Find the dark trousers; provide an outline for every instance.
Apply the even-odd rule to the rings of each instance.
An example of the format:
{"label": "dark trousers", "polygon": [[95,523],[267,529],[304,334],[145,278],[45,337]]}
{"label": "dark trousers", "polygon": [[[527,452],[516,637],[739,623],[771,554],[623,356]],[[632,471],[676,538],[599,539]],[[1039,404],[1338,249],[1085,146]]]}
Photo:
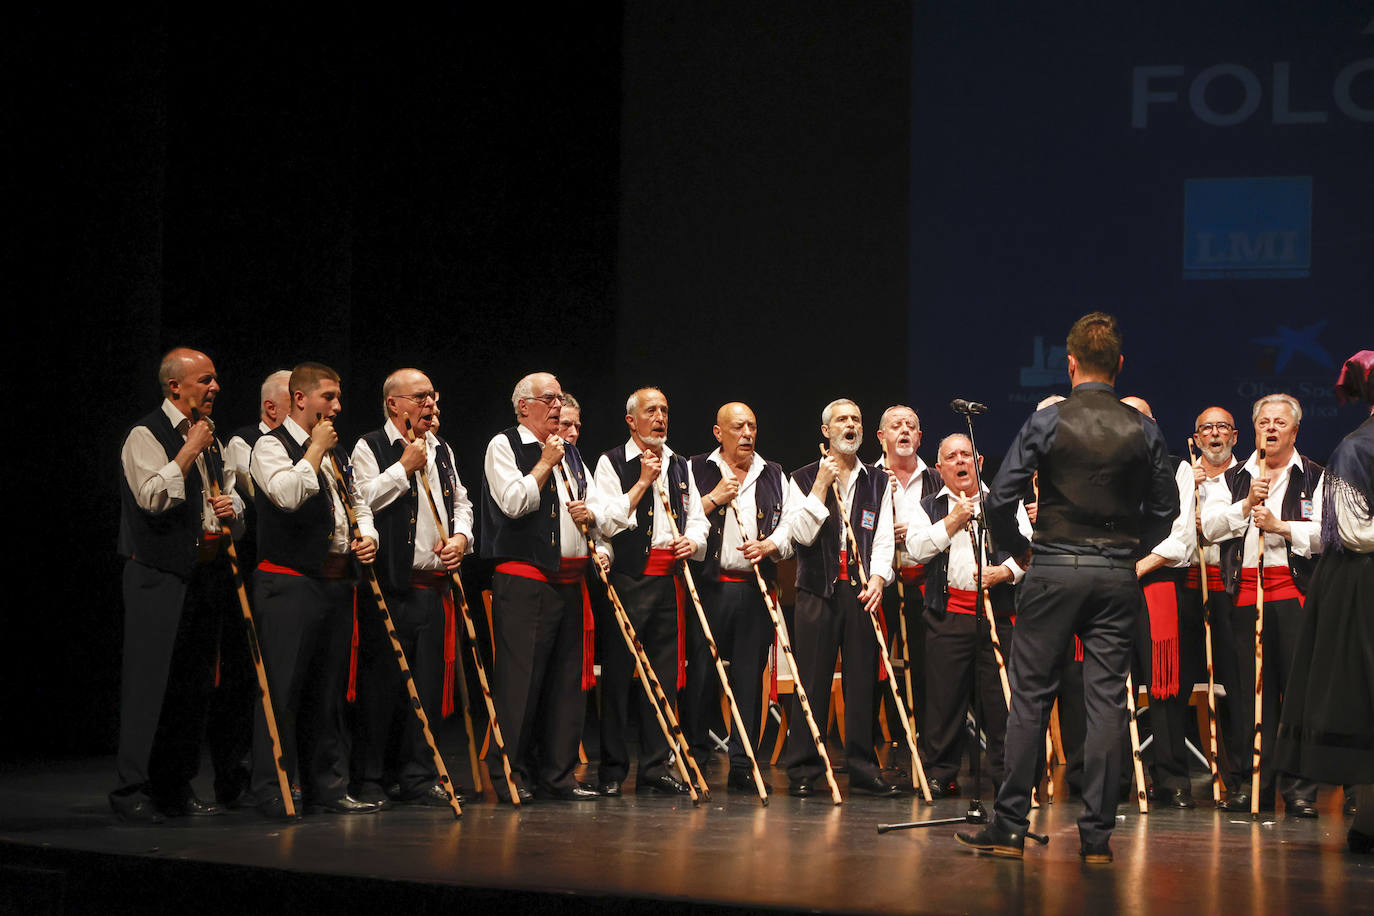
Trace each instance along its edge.
{"label": "dark trousers", "polygon": [[[380,612],[372,604],[369,594],[360,598],[357,693],[351,775],[354,783],[384,788],[388,783],[397,782],[401,799],[422,794],[437,782],[439,775],[404,683]],[[444,676],[444,618],[443,597],[448,587],[436,588],[412,588],[396,592],[388,590],[384,596],[431,731],[437,731],[442,720],[442,696]]]}
{"label": "dark trousers", "polygon": [[[902,649],[910,672],[911,692],[908,698],[905,674],[901,679],[900,684],[903,703],[908,706],[908,713],[914,716],[918,732],[925,731],[928,713],[925,681],[926,675],[925,625],[923,619],[924,603],[921,586],[902,584],[900,596],[898,584],[892,584],[885,589],[883,597],[883,612],[887,625],[889,647],[895,646],[900,640],[903,616],[906,624],[905,634],[910,644]],[[893,740],[905,747],[900,724],[896,720],[896,709],[891,699],[890,691],[881,691],[881,697],[890,713]]]}
{"label": "dark trousers", "polygon": [[158,804],[176,805],[186,800],[198,768],[214,669],[219,620],[231,588],[226,561],[222,559],[196,566],[187,579],[129,559],[122,572],[125,610],[119,746],[117,760],[118,795],[145,793]]}
{"label": "dark trousers", "polygon": [[[838,580],[829,599],[798,589],[795,608],[794,655],[816,723],[824,737],[829,717],[830,696],[837,655],[843,647],[841,671],[844,702],[845,760],[852,778],[875,779],[880,773],[875,747],[874,717],[876,709],[878,680],[878,649],[868,612],[858,603],[856,585]],[[794,694],[789,715],[790,724],[787,745],[787,774],[793,783],[803,779],[817,780],[825,774],[824,762],[817,751],[799,703]]]}
{"label": "dark trousers", "polygon": [[[1265,601],[1263,633],[1263,700],[1261,730],[1260,791],[1262,804],[1272,804],[1275,787],[1284,797],[1315,802],[1317,795],[1316,782],[1275,771],[1273,755],[1283,696],[1293,664],[1293,651],[1299,639],[1304,620],[1303,604],[1295,599]],[[1232,607],[1230,633],[1237,682],[1234,691],[1228,683],[1227,697],[1228,717],[1226,739],[1230,770],[1226,779],[1229,790],[1249,794],[1253,753],[1255,696],[1254,692],[1256,607]]]}
{"label": "dark trousers", "polygon": [[[580,686],[583,658],[583,605],[581,584],[558,585],[497,571],[492,584],[492,623],[495,648],[491,692],[516,787],[568,789],[577,787],[575,772],[585,716],[585,696]],[[499,753],[493,751],[486,759],[494,789],[503,800],[509,794]]]}
{"label": "dark trousers", "polygon": [[[255,606],[263,660],[269,682],[288,778],[299,778],[305,804],[330,801],[346,795],[349,778],[349,739],[344,716],[353,616],[353,581],[316,578],[258,571],[255,577]],[[259,708],[255,714],[252,778],[252,794],[260,803],[279,794],[279,787],[265,718]]]}
{"label": "dark trousers", "polygon": [[245,764],[251,754],[254,710],[259,703],[259,686],[248,640],[247,627],[235,592],[231,594],[222,613],[218,641],[218,682],[210,695],[206,738],[213,770],[216,801],[233,802],[248,786],[249,772]]}
{"label": "dark trousers", "polygon": [[[1008,713],[986,619],[969,614],[939,612],[927,608],[923,624],[925,629],[927,718],[921,732],[920,751],[930,782],[944,784],[956,779],[966,743],[965,719],[974,699],[974,681],[977,677],[975,717],[987,737],[987,771],[994,786],[1000,785],[1003,776],[1004,746]],[[996,622],[1003,653],[1009,652],[1013,628],[1009,618],[1001,617]]]}
{"label": "dark trousers", "polygon": [[[1179,680],[1178,691],[1171,697],[1158,696],[1154,690],[1150,690],[1148,710],[1142,721],[1148,728],[1152,741],[1145,755],[1156,787],[1190,790],[1186,736],[1189,698],[1193,684],[1191,676],[1185,675],[1181,661],[1183,641],[1188,638],[1189,602],[1186,589],[1176,588],[1179,615],[1180,659],[1175,659]],[[1136,622],[1133,673],[1138,700],[1140,689],[1152,685],[1153,646],[1149,611],[1142,601],[1142,611]]]}
{"label": "dark trousers", "polygon": [[[601,782],[625,780],[629,773],[628,726],[631,702],[635,706],[639,727],[639,778],[669,775],[669,748],[655,713],[640,684],[634,683],[634,661],[619,635],[606,640],[606,652],[602,662],[602,711],[600,737],[601,747],[598,774]],[[611,580],[641,643],[670,706],[677,703],[678,632],[676,587],[672,576],[635,576],[612,572]]]}
{"label": "dark trousers", "polygon": [[1065,756],[1065,781],[1071,793],[1082,793],[1084,767],[1083,754],[1086,735],[1086,713],[1084,705],[1083,672],[1083,661],[1076,657],[1076,646],[1071,638],[1066,648],[1057,696],[1059,707],[1059,716],[1061,743]]}
{"label": "dark trousers", "polygon": [[[773,637],[772,621],[756,581],[752,577],[746,582],[709,582],[698,579],[696,584],[722,661],[728,662],[727,675],[751,747],[756,746],[762,709],[762,679]],[[689,739],[704,731],[721,692],[719,677],[694,612],[688,614],[688,653],[687,683],[681,695],[682,726]],[[728,742],[731,769],[749,771],[751,767],[738,729],[729,722],[730,736]]]}
{"label": "dark trousers", "polygon": [[1087,843],[1106,842],[1113,829],[1119,789],[1122,734],[1126,724],[1125,696],[1132,632],[1144,601],[1133,568],[1038,566],[1033,564],[1018,589],[1018,617],[1009,666],[1012,696],[1006,743],[1006,776],[997,797],[994,816],[1008,828],[1024,832],[1033,789],[1044,771],[1044,735],[1064,662],[1065,648],[1076,631],[1084,644],[1083,683],[1087,727],[1084,748],[1084,812],[1078,822],[1081,838]]}

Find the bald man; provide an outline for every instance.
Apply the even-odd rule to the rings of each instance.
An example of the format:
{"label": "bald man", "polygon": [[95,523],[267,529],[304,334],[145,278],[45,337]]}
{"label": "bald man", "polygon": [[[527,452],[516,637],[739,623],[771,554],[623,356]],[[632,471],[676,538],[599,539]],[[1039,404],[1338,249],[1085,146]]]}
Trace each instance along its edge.
{"label": "bald man", "polygon": [[[663,392],[652,387],[633,391],[626,403],[627,442],[604,453],[598,461],[595,483],[606,511],[602,533],[609,538],[612,556],[611,579],[671,706],[676,703],[678,689],[684,685],[685,668],[679,642],[679,621],[686,617],[685,596],[678,585],[681,563],[688,559],[704,560],[708,528],[699,495],[689,473],[687,460],[668,447],[668,401]],[[634,702],[638,710],[640,759],[635,784],[637,793],[686,794],[688,788],[671,774],[669,746],[639,685],[632,684],[633,660],[623,645],[609,647],[603,662],[603,704],[598,789],[607,796],[619,795],[630,768],[627,741],[629,703]],[[665,512],[661,492],[666,490],[671,514]]]}
{"label": "bald man", "polygon": [[[541,798],[569,801],[595,801],[598,793],[575,778],[586,708],[584,691],[593,687],[591,646],[595,633],[586,583],[590,559],[582,525],[595,533],[603,515],[578,449],[558,436],[563,393],[556,376],[538,371],[521,378],[510,397],[517,423],[490,439],[484,461],[481,556],[495,562],[492,589],[492,625],[495,648],[493,697],[520,802]],[[498,752],[487,755],[494,787],[500,801],[511,802]]]}
{"label": "bald man", "polygon": [[[370,505],[380,537],[377,571],[390,613],[427,718],[433,731],[453,709],[456,664],[445,665],[445,658],[457,658],[457,632],[450,574],[458,569],[473,540],[473,510],[450,447],[433,432],[438,396],[429,377],[417,369],[406,368],[393,371],[382,384],[384,426],[363,436],[353,448],[352,461],[359,496]],[[358,708],[350,795],[365,801],[449,808],[449,792],[438,781],[438,773],[403,682],[383,622],[378,614],[360,614],[359,623]]]}
{"label": "bald man", "polygon": [[[694,563],[694,576],[709,623],[722,658],[729,662],[728,677],[747,734],[743,736],[730,724],[728,789],[756,794],[757,789],[744,744],[756,745],[762,710],[762,676],[773,639],[773,625],[755,574],[756,567],[770,588],[776,587],[776,560],[792,555],[791,543],[781,526],[786,481],[780,464],[763,459],[757,452],[758,427],[754,412],[745,404],[733,401],[719,408],[712,432],[719,446],[708,454],[695,455],[690,461],[691,484],[701,493],[701,506],[709,525],[704,563]],[[697,622],[689,621],[689,662],[682,706],[684,730],[691,739],[705,730],[705,713],[718,708],[719,679]]]}
{"label": "bald man", "polygon": [[[233,586],[220,536],[222,524],[239,525],[242,504],[234,496],[234,471],[224,467],[210,419],[220,387],[212,360],[199,351],[177,347],[162,358],[157,375],[164,397],[161,406],[135,423],[121,449],[121,507],[119,553],[127,558],[122,575],[125,613],[117,788],[108,796],[112,809],[121,820],[154,824],[167,816],[220,814],[221,807],[198,800],[190,784],[198,771],[221,615],[228,613]],[[221,496],[211,496],[211,482],[221,483]]]}

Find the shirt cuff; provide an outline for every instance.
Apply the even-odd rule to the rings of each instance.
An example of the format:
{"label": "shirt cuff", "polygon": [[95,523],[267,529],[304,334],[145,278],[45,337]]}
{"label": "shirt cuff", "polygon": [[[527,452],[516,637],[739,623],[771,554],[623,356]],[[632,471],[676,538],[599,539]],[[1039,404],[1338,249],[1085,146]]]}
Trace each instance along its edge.
{"label": "shirt cuff", "polygon": [[1012,575],[1012,583],[1018,585],[1026,573],[1013,559],[1009,558],[1002,565],[1011,571]]}

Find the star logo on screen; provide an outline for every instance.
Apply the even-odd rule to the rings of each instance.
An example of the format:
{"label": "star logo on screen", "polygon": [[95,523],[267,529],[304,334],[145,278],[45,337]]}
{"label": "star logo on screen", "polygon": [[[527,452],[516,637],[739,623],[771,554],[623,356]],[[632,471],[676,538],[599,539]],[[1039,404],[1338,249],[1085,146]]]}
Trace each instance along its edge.
{"label": "star logo on screen", "polygon": [[1327,351],[1318,343],[1317,338],[1326,325],[1326,320],[1295,331],[1284,325],[1279,325],[1274,336],[1253,338],[1252,343],[1277,349],[1273,369],[1275,373],[1282,372],[1295,355],[1300,354],[1306,356],[1325,368],[1335,368],[1335,362]]}

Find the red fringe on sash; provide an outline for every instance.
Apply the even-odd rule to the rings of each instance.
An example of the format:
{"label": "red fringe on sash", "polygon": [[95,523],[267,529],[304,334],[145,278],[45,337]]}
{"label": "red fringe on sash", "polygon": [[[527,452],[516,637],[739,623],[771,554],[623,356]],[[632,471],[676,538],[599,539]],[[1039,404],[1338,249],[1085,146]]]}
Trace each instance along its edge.
{"label": "red fringe on sash", "polygon": [[1150,696],[1166,700],[1179,694],[1179,619],[1176,588],[1172,580],[1147,584],[1143,588],[1149,616],[1152,656]]}

